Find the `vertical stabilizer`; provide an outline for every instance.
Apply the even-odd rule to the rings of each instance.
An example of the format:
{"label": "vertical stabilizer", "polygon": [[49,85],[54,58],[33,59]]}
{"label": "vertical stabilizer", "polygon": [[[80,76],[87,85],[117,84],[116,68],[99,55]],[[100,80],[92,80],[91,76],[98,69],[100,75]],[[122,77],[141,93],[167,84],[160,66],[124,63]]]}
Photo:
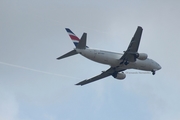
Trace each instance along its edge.
{"label": "vertical stabilizer", "polygon": [[73,42],[76,47],[76,48],[83,49],[87,48],[86,44],[87,34],[88,33],[83,33],[82,37],[81,38],[80,40],[69,28],[65,28],[67,32],[69,35],[69,36]]}
{"label": "vertical stabilizer", "polygon": [[65,28],[67,32],[69,35],[69,36],[73,42],[76,47],[77,47],[78,44],[80,40],[69,28]]}

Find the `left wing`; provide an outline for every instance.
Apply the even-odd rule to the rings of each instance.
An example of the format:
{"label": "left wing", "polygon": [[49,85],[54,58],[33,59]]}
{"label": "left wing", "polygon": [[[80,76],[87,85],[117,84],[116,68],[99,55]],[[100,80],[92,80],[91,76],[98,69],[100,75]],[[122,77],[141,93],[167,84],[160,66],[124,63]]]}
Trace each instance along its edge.
{"label": "left wing", "polygon": [[141,38],[142,32],[143,31],[142,27],[138,26],[138,27],[129,45],[127,49],[124,53],[124,55],[119,59],[121,60],[125,61],[123,60],[130,62],[135,62],[136,60],[136,54],[138,50]]}
{"label": "left wing", "polygon": [[112,68],[110,68],[106,71],[101,73],[101,74],[87,80],[82,81],[76,84],[77,85],[82,85],[80,86],[87,84],[101,79],[107,77],[111,75],[115,72],[114,68],[110,67]]}

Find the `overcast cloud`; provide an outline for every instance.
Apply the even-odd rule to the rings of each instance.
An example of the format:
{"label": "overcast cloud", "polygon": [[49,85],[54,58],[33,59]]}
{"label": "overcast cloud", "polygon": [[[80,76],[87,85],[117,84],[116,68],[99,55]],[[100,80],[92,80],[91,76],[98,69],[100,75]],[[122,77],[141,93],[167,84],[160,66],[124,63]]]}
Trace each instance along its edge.
{"label": "overcast cloud", "polygon": [[[0,7],[0,74],[0,119],[5,120],[73,120],[90,120],[94,119],[113,120],[130,120],[134,119],[145,120],[180,120],[180,98],[179,94],[180,90],[179,72],[180,64],[179,49],[180,39],[179,35],[180,27],[180,2],[177,0],[170,1],[166,0],[153,1],[133,0],[129,1],[107,0],[90,0],[78,0],[74,1],[70,0],[33,0],[29,1],[21,0],[0,0]],[[157,61],[162,67],[161,71],[157,71],[155,76],[148,74],[127,74],[125,81],[119,81],[111,77],[106,78],[85,86],[75,86],[74,84],[80,81],[94,76],[107,69],[109,66],[104,65],[93,62],[79,55],[74,56],[58,61],[57,62],[56,58],[74,48],[72,43],[64,28],[70,27],[76,35],[80,37],[84,31],[88,33],[88,47],[96,48],[118,52],[123,52],[127,47],[138,25],[144,28],[139,51],[147,53],[149,57]],[[126,70],[130,72],[136,70]]]}

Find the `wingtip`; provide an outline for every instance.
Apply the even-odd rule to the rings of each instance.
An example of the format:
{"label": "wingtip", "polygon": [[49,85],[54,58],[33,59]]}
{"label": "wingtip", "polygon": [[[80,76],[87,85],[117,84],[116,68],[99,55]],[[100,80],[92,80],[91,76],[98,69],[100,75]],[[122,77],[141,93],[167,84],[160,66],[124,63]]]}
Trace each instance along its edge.
{"label": "wingtip", "polygon": [[59,57],[55,59],[59,60],[62,58]]}
{"label": "wingtip", "polygon": [[144,29],[140,26],[137,27],[142,29]]}
{"label": "wingtip", "polygon": [[81,84],[77,83],[78,84],[74,84],[78,86],[83,86]]}
{"label": "wingtip", "polygon": [[82,86],[86,84],[86,80],[82,81],[74,85],[78,85]]}
{"label": "wingtip", "polygon": [[83,85],[82,82],[78,82],[80,83],[74,84],[77,85],[82,86]]}
{"label": "wingtip", "polygon": [[80,86],[83,86],[85,84],[78,83],[74,85]]}

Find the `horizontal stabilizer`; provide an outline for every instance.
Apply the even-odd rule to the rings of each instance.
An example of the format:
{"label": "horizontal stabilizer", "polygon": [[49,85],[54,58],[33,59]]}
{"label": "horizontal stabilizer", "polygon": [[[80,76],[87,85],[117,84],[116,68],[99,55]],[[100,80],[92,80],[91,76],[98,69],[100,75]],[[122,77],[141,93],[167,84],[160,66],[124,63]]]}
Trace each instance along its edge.
{"label": "horizontal stabilizer", "polygon": [[86,47],[86,45],[87,33],[83,33],[83,34],[78,45],[77,44],[77,48],[81,49],[85,49]]}
{"label": "horizontal stabilizer", "polygon": [[79,53],[76,52],[76,50],[73,50],[57,58],[58,60],[61,59],[74,55]]}

